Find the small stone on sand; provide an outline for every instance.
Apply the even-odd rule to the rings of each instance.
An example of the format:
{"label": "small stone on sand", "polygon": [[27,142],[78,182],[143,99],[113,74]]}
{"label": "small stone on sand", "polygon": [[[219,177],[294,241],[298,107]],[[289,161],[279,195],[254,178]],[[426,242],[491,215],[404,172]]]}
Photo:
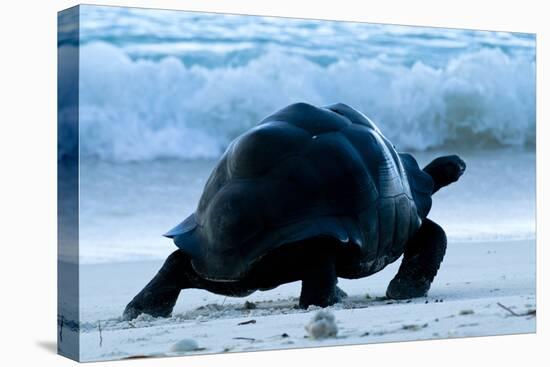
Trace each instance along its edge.
{"label": "small stone on sand", "polygon": [[322,339],[336,336],[338,331],[337,324],[336,326],[334,315],[327,311],[322,310],[317,312],[309,323],[305,327],[306,330],[311,338],[316,339]]}
{"label": "small stone on sand", "polygon": [[244,309],[250,309],[248,310],[256,309],[256,304],[252,302],[246,301],[244,305]]}
{"label": "small stone on sand", "polygon": [[198,343],[195,340],[191,339],[182,339],[174,344],[170,349],[171,352],[185,352],[197,350],[199,349]]}

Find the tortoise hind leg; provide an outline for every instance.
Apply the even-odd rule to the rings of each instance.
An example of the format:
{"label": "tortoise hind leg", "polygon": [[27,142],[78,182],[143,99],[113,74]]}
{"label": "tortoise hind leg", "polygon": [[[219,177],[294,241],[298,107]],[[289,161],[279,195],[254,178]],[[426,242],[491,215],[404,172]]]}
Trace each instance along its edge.
{"label": "tortoise hind leg", "polygon": [[386,294],[388,298],[397,299],[405,299],[425,296],[427,293],[444,257],[447,243],[445,232],[439,225],[429,219],[425,219],[422,225],[415,235],[410,239],[405,248],[404,258],[397,274],[390,283],[387,289]]}
{"label": "tortoise hind leg", "polygon": [[322,307],[327,307],[339,302],[348,295],[336,285],[338,281],[335,262],[333,254],[330,252],[321,251],[315,258],[311,260],[305,269],[302,278],[302,285],[299,306],[306,310],[310,305],[314,305]]}
{"label": "tortoise hind leg", "polygon": [[187,278],[187,271],[190,264],[185,255],[178,250],[170,254],[159,271],[153,278],[132,300],[126,307],[122,315],[123,320],[131,320],[143,313],[156,317],[169,317],[176,302],[180,292],[189,282]]}
{"label": "tortoise hind leg", "polygon": [[216,294],[229,296],[240,297],[246,296],[252,293],[256,290],[246,282],[217,282],[207,280],[198,275],[193,268],[189,256],[180,250],[175,250],[167,259],[159,271],[155,276],[133,299],[126,307],[123,313],[123,320],[131,320],[143,313],[156,317],[170,317],[181,290],[186,289],[193,288],[206,290]]}

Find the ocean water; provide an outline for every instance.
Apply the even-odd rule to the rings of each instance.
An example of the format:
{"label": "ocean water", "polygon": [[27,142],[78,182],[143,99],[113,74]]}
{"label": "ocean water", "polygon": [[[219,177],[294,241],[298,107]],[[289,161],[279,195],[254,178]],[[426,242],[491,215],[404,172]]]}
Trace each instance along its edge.
{"label": "ocean water", "polygon": [[[80,258],[83,263],[161,259],[176,249],[172,241],[161,236],[194,211],[205,182],[216,161],[211,159],[183,160],[170,159],[127,163],[122,164],[99,160],[86,160],[81,163],[80,228]],[[469,167],[460,181],[441,190],[433,196],[433,204],[429,217],[445,229],[451,246],[464,242],[533,239],[535,232],[535,156],[533,152],[515,149],[458,151]],[[443,151],[415,152],[420,165],[425,165],[439,155],[457,152],[457,150]]]}
{"label": "ocean water", "polygon": [[[449,152],[464,156],[469,169],[461,182],[436,195],[431,217],[442,224],[453,242],[534,237],[535,233],[535,90],[536,38],[530,34],[245,16],[109,7],[81,6],[80,61],[81,244],[80,256],[83,263],[161,258],[176,248],[160,235],[192,212],[211,168],[231,140],[273,112],[293,102],[302,101],[317,105],[344,102],[370,116],[399,150],[412,152],[424,164],[438,155]],[[75,47],[64,40],[61,32],[60,47]]]}

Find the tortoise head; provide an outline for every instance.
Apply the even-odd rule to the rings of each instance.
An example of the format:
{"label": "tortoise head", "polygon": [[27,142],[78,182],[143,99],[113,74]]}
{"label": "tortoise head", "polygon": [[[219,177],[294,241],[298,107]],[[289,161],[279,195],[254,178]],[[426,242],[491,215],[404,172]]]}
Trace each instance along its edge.
{"label": "tortoise head", "polygon": [[436,158],[424,168],[424,171],[430,175],[434,182],[434,187],[433,194],[441,188],[457,181],[463,174],[466,168],[466,164],[461,158],[456,155],[449,155]]}

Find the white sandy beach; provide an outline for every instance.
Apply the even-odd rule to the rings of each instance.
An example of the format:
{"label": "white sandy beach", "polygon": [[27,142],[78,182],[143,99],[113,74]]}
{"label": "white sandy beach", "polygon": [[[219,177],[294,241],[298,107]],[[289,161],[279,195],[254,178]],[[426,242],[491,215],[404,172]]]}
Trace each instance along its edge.
{"label": "white sandy beach", "polygon": [[[317,311],[314,307],[306,311],[295,308],[300,287],[300,283],[291,283],[267,292],[258,292],[246,298],[233,298],[214,295],[200,290],[186,290],[181,293],[172,317],[155,319],[143,316],[131,322],[120,321],[120,316],[125,305],[157,271],[161,263],[157,261],[84,265],[81,269],[81,284],[86,284],[81,293],[81,357],[83,361],[178,355],[169,350],[179,340],[191,338],[198,343],[199,349],[188,354],[231,352],[399,341],[536,332],[535,266],[535,240],[450,243],[441,269],[433,285],[428,297],[398,302],[383,299],[387,285],[396,272],[400,260],[372,277],[356,280],[340,280],[339,286],[350,295],[344,302],[329,308],[334,314],[339,331],[337,337],[323,340],[311,340],[304,328]],[[254,302],[256,309],[244,309],[244,301]],[[256,321],[245,325],[238,324],[250,320]]]}

